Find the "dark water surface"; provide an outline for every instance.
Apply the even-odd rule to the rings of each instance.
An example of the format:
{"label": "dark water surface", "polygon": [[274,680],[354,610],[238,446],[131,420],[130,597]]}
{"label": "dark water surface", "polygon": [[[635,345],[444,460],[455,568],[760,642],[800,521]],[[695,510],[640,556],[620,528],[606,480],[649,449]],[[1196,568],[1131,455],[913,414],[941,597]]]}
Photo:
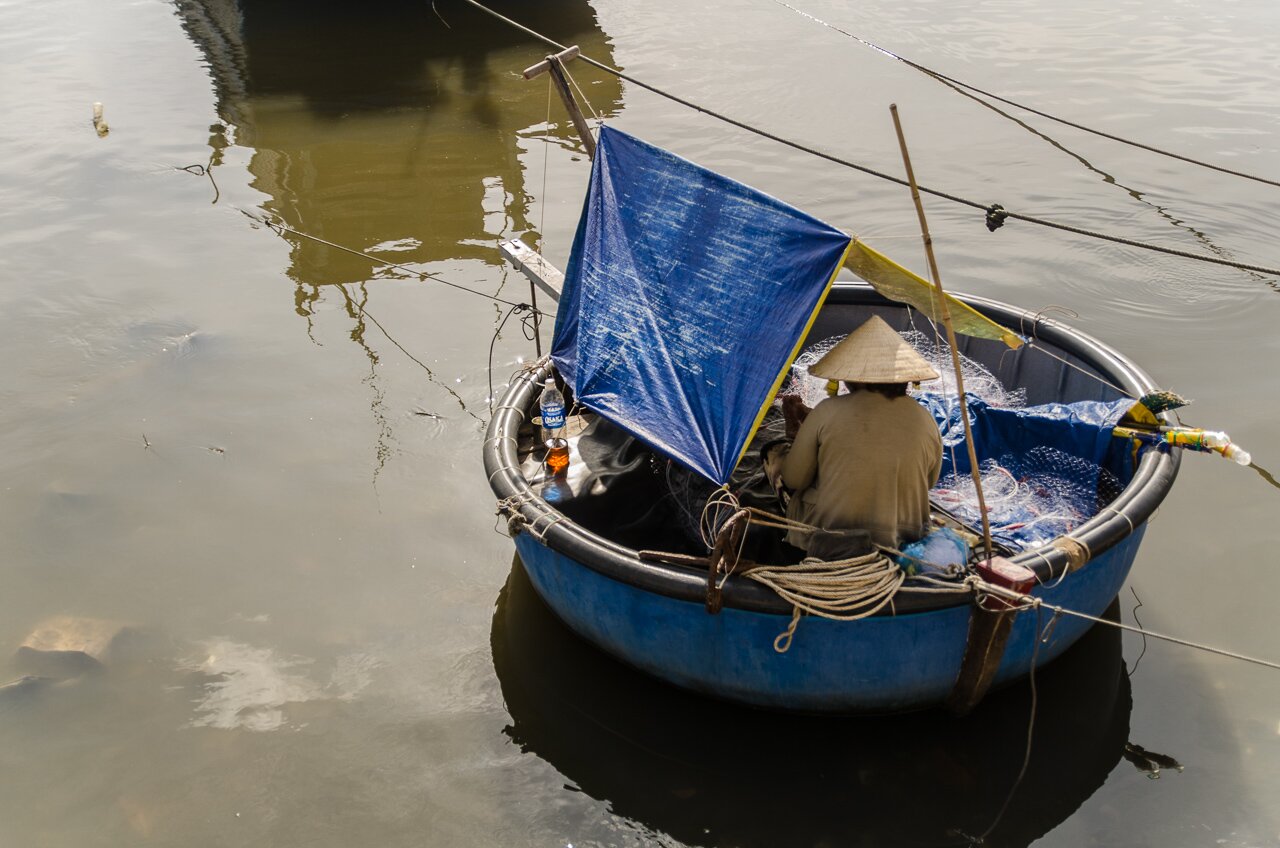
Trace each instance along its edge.
{"label": "dark water surface", "polygon": [[[506,306],[414,276],[421,271],[516,302],[529,288],[498,259],[497,240],[525,233],[563,264],[587,179],[587,161],[543,82],[518,77],[544,50],[456,3],[286,4],[264,0],[0,3],[0,561],[0,683],[22,673],[9,654],[40,621],[59,614],[132,622],[152,635],[102,675],[0,693],[0,845],[958,845],[991,822],[1021,762],[1028,692],[1011,689],[966,723],[925,715],[882,721],[804,721],[743,712],[672,692],[605,661],[567,636],[532,595],[495,523],[478,453],[487,412],[486,356]],[[1279,189],[1179,164],[1022,114],[1003,115],[769,0],[711,3],[564,0],[507,6],[516,17],[594,56],[730,114],[885,171],[901,171],[887,105],[899,103],[921,182],[981,201],[1163,244],[1276,266]],[[1089,124],[1241,170],[1280,178],[1280,6],[1266,0],[811,2],[811,12],[945,73]],[[1044,676],[1029,776],[991,844],[1260,846],[1280,844],[1280,674],[1154,642],[1131,677],[1142,642],[1099,632]],[[950,286],[1031,307],[1066,306],[1081,329],[1125,351],[1168,387],[1195,399],[1185,421],[1229,431],[1263,467],[1279,467],[1280,282],[1015,224],[990,235],[976,212],[928,200],[941,269]],[[1276,488],[1262,474],[1194,454],[1151,527],[1132,575],[1146,627],[1263,656],[1279,658]],[[805,157],[578,67],[587,98],[620,127],[795,203],[920,270],[924,262],[905,190]],[[407,266],[399,271],[253,224],[241,210]],[[533,352],[513,319],[494,348],[497,384]],[[1185,765],[1153,781],[1121,756],[1127,739]],[[91,102],[103,101],[110,135],[94,135]]]}

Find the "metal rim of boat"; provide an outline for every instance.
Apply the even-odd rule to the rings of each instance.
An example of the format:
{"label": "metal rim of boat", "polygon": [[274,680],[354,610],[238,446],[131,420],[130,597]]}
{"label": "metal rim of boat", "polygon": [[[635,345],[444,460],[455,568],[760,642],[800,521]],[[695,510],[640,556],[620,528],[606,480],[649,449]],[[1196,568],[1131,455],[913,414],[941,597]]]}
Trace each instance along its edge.
{"label": "metal rim of boat", "polygon": [[[706,599],[706,576],[695,569],[640,560],[635,551],[598,535],[563,515],[535,492],[521,474],[517,451],[518,431],[551,365],[544,364],[517,373],[490,421],[483,447],[484,466],[494,494],[520,517],[520,523],[543,544],[608,577],[660,595],[701,603]],[[1143,455],[1131,481],[1112,502],[1070,535],[1092,559],[1136,531],[1154,513],[1174,483],[1180,460],[1178,453],[1149,450]],[[1129,359],[1103,343],[1058,321],[987,298],[958,294],[958,298],[1000,324],[1075,355],[1136,398],[1157,388],[1151,378]],[[747,579],[731,578],[724,584],[723,605],[743,610],[790,615],[791,607],[771,590]],[[1050,581],[1072,567],[1067,550],[1048,545],[1016,556],[1013,561],[1033,569],[1042,583]],[[868,285],[860,283],[836,283],[827,302],[833,304],[905,307],[884,298]],[[895,614],[929,611],[966,603],[966,598],[948,595],[913,595],[895,604]]]}

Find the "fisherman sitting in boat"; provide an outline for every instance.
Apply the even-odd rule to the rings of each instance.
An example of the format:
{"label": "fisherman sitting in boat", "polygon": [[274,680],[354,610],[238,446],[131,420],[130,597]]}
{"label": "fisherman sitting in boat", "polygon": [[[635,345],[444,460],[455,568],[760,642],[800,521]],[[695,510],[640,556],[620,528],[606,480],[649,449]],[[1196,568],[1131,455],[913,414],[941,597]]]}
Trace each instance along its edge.
{"label": "fisherman sitting in boat", "polygon": [[[926,534],[930,513],[929,492],[940,475],[942,453],[939,429],[932,416],[907,394],[908,383],[939,378],[938,373],[881,318],[873,316],[808,369],[811,375],[844,382],[850,393],[825,399],[810,411],[796,395],[782,398],[790,444],[782,443],[766,451],[766,469],[776,486],[778,480],[793,492],[786,512],[789,519],[827,530],[866,530],[875,544],[897,548]],[[811,531],[791,530],[787,542],[816,556]]]}

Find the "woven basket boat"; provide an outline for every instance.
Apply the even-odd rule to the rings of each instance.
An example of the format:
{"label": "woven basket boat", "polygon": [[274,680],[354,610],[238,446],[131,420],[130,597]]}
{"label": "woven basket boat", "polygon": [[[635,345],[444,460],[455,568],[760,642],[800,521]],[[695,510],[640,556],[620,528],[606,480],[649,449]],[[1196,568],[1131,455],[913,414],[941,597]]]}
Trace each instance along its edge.
{"label": "woven basket boat", "polygon": [[[652,496],[653,470],[644,461],[617,468],[586,482],[602,494],[573,497],[570,509],[564,484],[549,487],[528,473],[537,462],[521,462],[521,429],[530,443],[529,423],[549,365],[524,371],[514,379],[491,421],[483,449],[485,470],[495,494],[508,513],[517,551],[537,592],[572,630],[627,664],[683,688],[746,704],[788,711],[848,713],[910,711],[946,703],[960,673],[975,607],[971,593],[901,595],[891,607],[858,622],[804,616],[790,651],[778,654],[773,641],[789,624],[793,608],[767,588],[737,575],[724,581],[720,614],[706,612],[706,569],[641,560],[637,548],[655,547],[662,530],[631,517],[619,531],[620,517],[639,515],[637,502]],[[1032,594],[1050,603],[1097,617],[1107,608],[1126,580],[1150,517],[1172,486],[1178,467],[1178,454],[1147,451],[1115,499],[1070,535],[1070,543],[1047,545],[1012,558],[1035,572],[1038,583]],[[1036,343],[1013,352],[993,341],[963,337],[960,352],[989,369],[1008,389],[1025,389],[1028,404],[1116,399],[1141,396],[1156,387],[1149,377],[1120,353],[1063,324],[996,301],[960,295],[961,301]],[[1089,630],[1089,621],[1065,616],[1036,651],[1037,614],[1018,612],[992,681],[996,687],[1027,675],[1032,663],[1049,663]],[[901,330],[912,320],[908,307],[886,300],[866,284],[836,284],[808,335],[806,345],[848,332],[874,313]]]}

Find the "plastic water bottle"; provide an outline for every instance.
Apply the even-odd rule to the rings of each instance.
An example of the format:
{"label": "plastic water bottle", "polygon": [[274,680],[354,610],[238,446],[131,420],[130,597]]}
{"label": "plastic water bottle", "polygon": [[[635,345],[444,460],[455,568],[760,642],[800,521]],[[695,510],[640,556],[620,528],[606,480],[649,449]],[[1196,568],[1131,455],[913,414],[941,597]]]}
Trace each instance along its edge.
{"label": "plastic water bottle", "polygon": [[1243,466],[1251,465],[1251,455],[1241,447],[1232,443],[1226,432],[1205,430],[1203,434],[1203,439],[1206,446],[1219,452],[1223,456]]}
{"label": "plastic water bottle", "polygon": [[548,377],[545,381],[544,388],[540,398],[540,412],[545,438],[559,437],[563,435],[563,429],[565,425],[565,402],[562,394],[557,387],[554,378]]}
{"label": "plastic water bottle", "polygon": [[564,397],[556,386],[554,378],[547,377],[540,400],[540,410],[545,444],[547,451],[545,463],[548,470],[553,476],[561,476],[567,472],[569,461],[568,443],[564,436],[564,429],[566,421]]}
{"label": "plastic water bottle", "polygon": [[1224,457],[1232,460],[1242,466],[1247,466],[1251,464],[1251,455],[1245,450],[1234,444],[1229,443],[1224,447],[1222,452]]}

